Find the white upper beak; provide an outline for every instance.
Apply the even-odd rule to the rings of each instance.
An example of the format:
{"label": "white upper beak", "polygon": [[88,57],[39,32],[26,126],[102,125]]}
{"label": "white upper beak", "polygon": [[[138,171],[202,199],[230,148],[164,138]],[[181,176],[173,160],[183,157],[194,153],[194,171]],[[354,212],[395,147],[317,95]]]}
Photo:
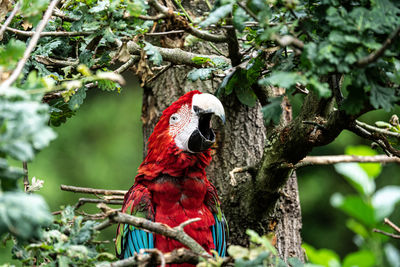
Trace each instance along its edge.
{"label": "white upper beak", "polygon": [[203,94],[195,94],[192,99],[192,109],[196,106],[205,112],[209,113],[213,113],[221,118],[224,124],[225,122],[225,114],[224,109],[222,104],[218,98],[211,94],[205,93],[201,93]]}

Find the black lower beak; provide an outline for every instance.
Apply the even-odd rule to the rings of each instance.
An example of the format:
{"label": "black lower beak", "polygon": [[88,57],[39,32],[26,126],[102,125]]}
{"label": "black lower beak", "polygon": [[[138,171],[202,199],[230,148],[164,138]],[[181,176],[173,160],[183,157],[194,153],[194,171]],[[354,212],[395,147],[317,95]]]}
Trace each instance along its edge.
{"label": "black lower beak", "polygon": [[213,131],[210,126],[210,124],[212,113],[207,113],[205,114],[201,114],[199,118],[199,124],[198,129],[195,130],[191,135],[188,142],[188,147],[190,151],[195,152],[199,152],[204,151],[208,149],[214,144],[215,140],[215,135]]}

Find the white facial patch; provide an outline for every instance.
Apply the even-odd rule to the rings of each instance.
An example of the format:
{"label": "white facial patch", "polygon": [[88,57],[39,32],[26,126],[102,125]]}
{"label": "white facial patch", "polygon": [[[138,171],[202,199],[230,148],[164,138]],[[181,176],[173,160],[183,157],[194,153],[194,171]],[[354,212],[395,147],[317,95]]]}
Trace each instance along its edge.
{"label": "white facial patch", "polygon": [[169,123],[169,133],[174,139],[176,146],[181,149],[186,151],[190,151],[188,147],[188,142],[191,135],[198,127],[198,117],[194,111],[187,105],[183,105],[177,112],[171,115]]}

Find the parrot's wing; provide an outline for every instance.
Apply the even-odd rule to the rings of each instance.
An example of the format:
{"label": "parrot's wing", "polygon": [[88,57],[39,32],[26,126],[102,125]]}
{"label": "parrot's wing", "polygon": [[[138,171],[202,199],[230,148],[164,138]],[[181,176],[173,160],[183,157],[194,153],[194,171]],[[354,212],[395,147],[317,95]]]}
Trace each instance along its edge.
{"label": "parrot's wing", "polygon": [[229,231],[225,217],[221,211],[219,198],[218,198],[216,189],[207,179],[207,190],[205,198],[205,203],[212,213],[214,218],[215,223],[210,228],[212,233],[215,249],[219,256],[223,257],[226,255],[226,251],[228,235]]}
{"label": "parrot's wing", "polygon": [[215,246],[215,249],[220,257],[225,257],[226,252],[227,240],[227,236],[228,230],[225,218],[221,211],[219,209],[219,213],[213,213],[215,224],[211,226],[211,230]]}
{"label": "parrot's wing", "polygon": [[[135,252],[138,253],[140,249],[149,249],[154,248],[154,238],[153,234],[137,228],[131,225],[120,223],[117,228],[117,234],[115,243],[116,247],[116,253],[119,258],[127,258],[133,256]],[[128,192],[125,196],[122,212],[154,221],[154,212],[151,200],[151,194],[147,188],[140,184],[135,184]]]}

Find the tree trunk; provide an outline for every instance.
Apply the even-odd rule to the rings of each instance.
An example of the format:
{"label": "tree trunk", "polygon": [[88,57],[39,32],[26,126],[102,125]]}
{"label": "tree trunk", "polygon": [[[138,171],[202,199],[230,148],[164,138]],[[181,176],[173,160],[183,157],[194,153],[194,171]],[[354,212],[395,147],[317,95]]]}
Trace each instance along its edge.
{"label": "tree trunk", "polygon": [[[242,105],[233,94],[222,99],[226,114],[226,123],[223,127],[219,122],[213,123],[217,138],[217,147],[211,164],[207,170],[208,179],[213,182],[217,189],[222,202],[222,209],[226,216],[230,229],[229,243],[248,246],[248,239],[245,233],[246,229],[252,229],[261,234],[273,232],[276,238],[276,246],[282,258],[297,257],[303,260],[303,253],[301,247],[300,231],[301,227],[301,217],[296,178],[295,173],[290,177],[285,187],[281,190],[279,200],[272,211],[264,210],[258,214],[254,214],[255,209],[249,209],[246,201],[252,192],[251,186],[252,176],[248,173],[239,173],[234,176],[238,185],[233,185],[229,176],[229,172],[236,167],[249,166],[256,166],[263,154],[266,136],[266,129],[263,123],[261,108],[259,104],[252,108]],[[218,82],[204,81],[191,82],[186,79],[186,75],[192,69],[184,66],[174,66],[144,88],[143,101],[143,135],[146,142],[163,110],[182,95],[187,92],[196,89],[204,92],[215,93]],[[280,177],[282,181],[288,177]],[[261,207],[266,205],[259,203]]]}

